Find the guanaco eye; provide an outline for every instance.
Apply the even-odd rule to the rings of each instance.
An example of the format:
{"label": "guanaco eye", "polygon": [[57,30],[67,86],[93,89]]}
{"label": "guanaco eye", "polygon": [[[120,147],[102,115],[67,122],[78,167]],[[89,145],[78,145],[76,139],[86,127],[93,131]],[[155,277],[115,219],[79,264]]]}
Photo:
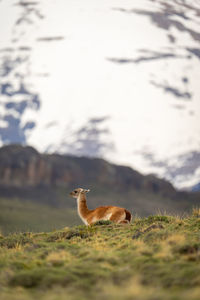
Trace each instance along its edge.
{"label": "guanaco eye", "polygon": [[73,191],[76,193],[77,193],[77,191]]}

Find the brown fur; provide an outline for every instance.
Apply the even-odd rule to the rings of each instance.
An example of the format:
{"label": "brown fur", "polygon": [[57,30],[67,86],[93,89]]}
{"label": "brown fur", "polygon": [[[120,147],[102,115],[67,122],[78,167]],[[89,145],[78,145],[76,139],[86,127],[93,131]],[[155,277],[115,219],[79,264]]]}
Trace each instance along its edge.
{"label": "brown fur", "polygon": [[97,207],[97,208],[93,210],[89,210],[87,206],[86,199],[86,193],[90,191],[89,190],[85,190],[81,188],[77,188],[79,189],[76,189],[70,193],[71,196],[77,199],[77,203],[78,213],[80,217],[86,225],[90,225],[98,221],[103,220],[109,220],[119,224],[126,224],[131,222],[131,213],[127,210],[123,208],[119,207],[111,206],[105,206]]}
{"label": "brown fur", "polygon": [[125,209],[126,216],[126,220],[129,222],[130,222],[132,217],[130,212],[129,211]]}

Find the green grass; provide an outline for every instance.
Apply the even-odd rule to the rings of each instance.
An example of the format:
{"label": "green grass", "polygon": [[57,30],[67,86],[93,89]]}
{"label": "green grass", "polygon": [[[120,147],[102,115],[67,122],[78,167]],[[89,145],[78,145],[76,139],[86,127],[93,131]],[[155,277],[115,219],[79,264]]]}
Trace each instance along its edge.
{"label": "green grass", "polygon": [[4,199],[0,198],[0,233],[7,234],[13,232],[34,231],[32,232],[43,231],[49,231],[71,225],[80,224],[80,221],[78,217],[75,209],[65,208],[58,208],[53,206],[42,204],[35,203],[30,201],[21,201],[18,199]]}
{"label": "green grass", "polygon": [[82,225],[46,233],[37,233],[27,232],[0,236],[0,300],[6,300],[10,299],[15,300],[31,299],[58,300],[66,299],[73,300],[86,299],[133,300],[158,299],[169,300],[184,299],[199,300],[200,290],[200,220],[199,215],[193,215],[186,218],[167,216],[151,216],[147,218],[138,218],[130,225],[118,225],[107,222],[100,222],[93,226],[89,227]]}

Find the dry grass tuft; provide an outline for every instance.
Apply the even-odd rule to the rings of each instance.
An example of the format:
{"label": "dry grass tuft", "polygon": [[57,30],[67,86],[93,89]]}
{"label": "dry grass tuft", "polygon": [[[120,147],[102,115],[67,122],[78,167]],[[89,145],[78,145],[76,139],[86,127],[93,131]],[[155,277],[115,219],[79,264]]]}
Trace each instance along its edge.
{"label": "dry grass tuft", "polygon": [[200,218],[200,208],[198,207],[194,208],[193,208],[192,212],[192,216],[198,218]]}

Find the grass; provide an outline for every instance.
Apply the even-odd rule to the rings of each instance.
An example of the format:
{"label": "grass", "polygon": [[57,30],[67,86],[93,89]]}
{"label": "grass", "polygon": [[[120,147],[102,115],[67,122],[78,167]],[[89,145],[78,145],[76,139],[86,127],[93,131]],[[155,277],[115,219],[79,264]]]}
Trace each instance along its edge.
{"label": "grass", "polygon": [[31,232],[0,235],[0,300],[38,299],[58,300],[67,299],[71,300],[86,299],[107,299],[119,300],[123,299],[152,300],[160,299],[167,300],[185,299],[198,300],[200,293],[200,218],[194,211],[193,215],[183,218],[168,216],[151,216],[147,218],[138,218],[130,225],[118,225],[107,222],[99,222],[90,228],[83,225],[51,232],[35,233]]}
{"label": "grass", "polygon": [[29,201],[24,201],[17,199],[6,199],[0,198],[0,233],[7,234],[12,232],[33,231],[31,232],[44,231],[51,231],[57,228],[62,228],[71,225],[80,224],[80,221],[78,217],[75,209],[65,208],[60,208],[48,205],[36,203]]}

